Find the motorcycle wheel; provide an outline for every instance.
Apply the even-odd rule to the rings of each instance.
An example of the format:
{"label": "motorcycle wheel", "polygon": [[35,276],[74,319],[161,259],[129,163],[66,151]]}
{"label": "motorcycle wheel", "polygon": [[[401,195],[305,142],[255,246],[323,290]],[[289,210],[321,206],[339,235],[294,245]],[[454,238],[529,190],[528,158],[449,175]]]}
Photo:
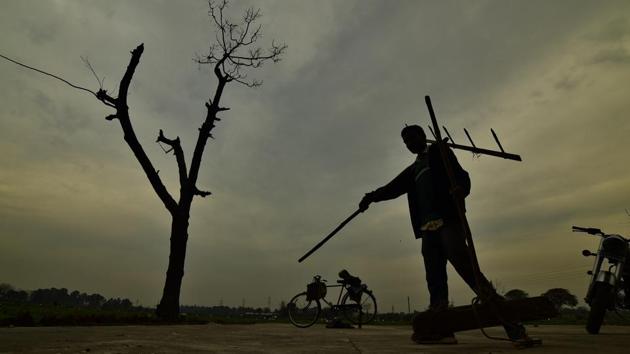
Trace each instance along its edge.
{"label": "motorcycle wheel", "polygon": [[596,283],[593,292],[593,296],[591,302],[591,308],[588,316],[586,328],[587,332],[591,334],[598,334],[604,319],[605,314],[609,306],[611,299],[612,286],[607,283]]}

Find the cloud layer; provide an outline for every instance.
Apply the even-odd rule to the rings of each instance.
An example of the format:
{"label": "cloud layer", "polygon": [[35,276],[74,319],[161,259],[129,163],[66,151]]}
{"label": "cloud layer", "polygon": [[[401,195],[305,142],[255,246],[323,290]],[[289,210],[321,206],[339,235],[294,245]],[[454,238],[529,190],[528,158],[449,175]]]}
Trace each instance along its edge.
{"label": "cloud layer", "polygon": [[[570,232],[570,225],[598,226],[608,231],[629,234],[630,182],[626,153],[630,148],[627,99],[630,65],[630,8],[624,1],[479,1],[475,2],[373,1],[275,1],[250,2],[263,10],[263,44],[275,38],[290,45],[285,60],[251,74],[265,81],[257,90],[231,85],[223,97],[229,108],[205,152],[199,185],[212,191],[212,197],[194,201],[182,303],[214,305],[223,299],[223,304],[265,306],[270,295],[274,306],[302,289],[314,273],[332,280],[341,267],[359,275],[374,289],[382,309],[406,310],[406,297],[411,296],[413,308],[423,309],[428,303],[419,241],[413,240],[404,199],[374,205],[302,265],[295,261],[352,212],[363,194],[387,182],[413,160],[398,137],[404,123],[429,123],[422,96],[430,93],[439,118],[458,142],[465,142],[462,127],[470,130],[478,146],[494,147],[489,128],[496,130],[505,149],[523,156],[521,163],[457,152],[459,160],[472,176],[473,189],[467,203],[482,270],[504,290],[520,288],[534,295],[560,285],[582,297],[591,260],[580,257],[580,249],[596,247],[596,240]],[[4,61],[0,63],[0,231],[0,280],[25,289],[55,286],[136,299],[149,306],[159,302],[168,254],[169,218],[123,140],[118,123],[103,120],[109,110],[88,95]],[[144,41],[146,49],[130,90],[130,107],[135,131],[173,194],[178,192],[175,161],[154,143],[159,128],[181,139],[189,160],[205,109],[202,103],[213,93],[215,82],[208,69],[192,62],[195,53],[204,53],[213,36],[205,2],[43,1],[4,1],[0,15],[0,52],[95,89],[98,85],[79,58],[87,55],[109,89],[114,91],[134,47]],[[472,294],[453,272],[450,282],[454,303],[467,303]],[[243,1],[232,6],[234,16],[251,3]]]}

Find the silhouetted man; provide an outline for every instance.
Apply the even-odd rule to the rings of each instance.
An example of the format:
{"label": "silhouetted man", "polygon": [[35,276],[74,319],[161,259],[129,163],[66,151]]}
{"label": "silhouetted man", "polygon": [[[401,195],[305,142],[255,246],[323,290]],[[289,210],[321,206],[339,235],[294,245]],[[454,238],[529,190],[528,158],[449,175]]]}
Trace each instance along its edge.
{"label": "silhouetted man", "polygon": [[[422,253],[425,265],[426,279],[430,296],[430,310],[440,311],[448,308],[447,259],[458,273],[471,288],[477,292],[482,292],[482,299],[492,298],[499,301],[503,299],[495,290],[483,274],[479,274],[480,284],[477,284],[468,252],[461,222],[451,192],[468,195],[470,188],[470,180],[467,172],[461,167],[452,151],[447,148],[447,155],[459,188],[451,190],[450,185],[437,143],[427,147],[426,136],[422,128],[416,125],[403,127],[401,135],[406,146],[410,152],[417,155],[416,160],[389,183],[365,195],[358,205],[362,211],[367,209],[370,203],[394,199],[407,193],[411,222],[416,239],[422,238]],[[412,338],[419,343],[458,343],[452,332],[419,337],[416,333]],[[521,325],[506,327],[506,331],[511,339],[519,339],[526,334],[524,328]]]}

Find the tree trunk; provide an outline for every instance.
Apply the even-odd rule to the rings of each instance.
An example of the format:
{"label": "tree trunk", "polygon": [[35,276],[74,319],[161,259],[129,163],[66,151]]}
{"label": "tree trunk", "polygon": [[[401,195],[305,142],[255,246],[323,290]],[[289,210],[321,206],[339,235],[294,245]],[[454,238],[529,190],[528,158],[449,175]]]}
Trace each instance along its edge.
{"label": "tree trunk", "polygon": [[179,315],[179,300],[181,285],[184,273],[185,258],[188,235],[188,213],[181,213],[184,215],[177,215],[173,216],[171,232],[169,261],[162,298],[155,312],[159,318],[166,320],[176,320]]}

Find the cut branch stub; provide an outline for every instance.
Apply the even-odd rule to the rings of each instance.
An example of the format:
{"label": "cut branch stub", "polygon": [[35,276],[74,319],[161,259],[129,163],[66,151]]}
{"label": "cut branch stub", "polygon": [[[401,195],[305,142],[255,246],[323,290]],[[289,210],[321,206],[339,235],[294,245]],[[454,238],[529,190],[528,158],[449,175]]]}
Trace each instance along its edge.
{"label": "cut branch stub", "polygon": [[107,90],[101,89],[99,89],[96,94],[95,96],[106,105],[112,107],[112,108],[116,108],[117,100],[107,94]]}
{"label": "cut branch stub", "polygon": [[197,189],[199,188],[194,187],[194,195],[196,195],[200,196],[204,198],[207,196],[211,195],[212,193],[208,191],[204,191]]}
{"label": "cut branch stub", "polygon": [[158,137],[156,141],[157,142],[162,142],[170,146],[173,150],[177,144],[178,147],[180,145],[180,141],[179,137],[177,137],[174,139],[169,139],[164,136],[162,128],[161,130],[160,128]]}
{"label": "cut branch stub", "polygon": [[184,187],[187,183],[187,175],[186,166],[183,149],[182,149],[179,137],[177,137],[174,139],[170,139],[166,138],[164,134],[162,129],[160,129],[158,137],[156,141],[159,143],[161,142],[171,146],[171,149],[165,151],[166,154],[172,150],[176,158],[180,180],[180,185]]}
{"label": "cut branch stub", "polygon": [[138,47],[131,51],[132,56],[130,62],[126,71],[120,83],[119,90],[119,94],[117,108],[120,109],[127,109],[127,95],[129,86],[131,82],[132,77],[139,62],[141,56],[144,50],[144,46],[142,42]]}

